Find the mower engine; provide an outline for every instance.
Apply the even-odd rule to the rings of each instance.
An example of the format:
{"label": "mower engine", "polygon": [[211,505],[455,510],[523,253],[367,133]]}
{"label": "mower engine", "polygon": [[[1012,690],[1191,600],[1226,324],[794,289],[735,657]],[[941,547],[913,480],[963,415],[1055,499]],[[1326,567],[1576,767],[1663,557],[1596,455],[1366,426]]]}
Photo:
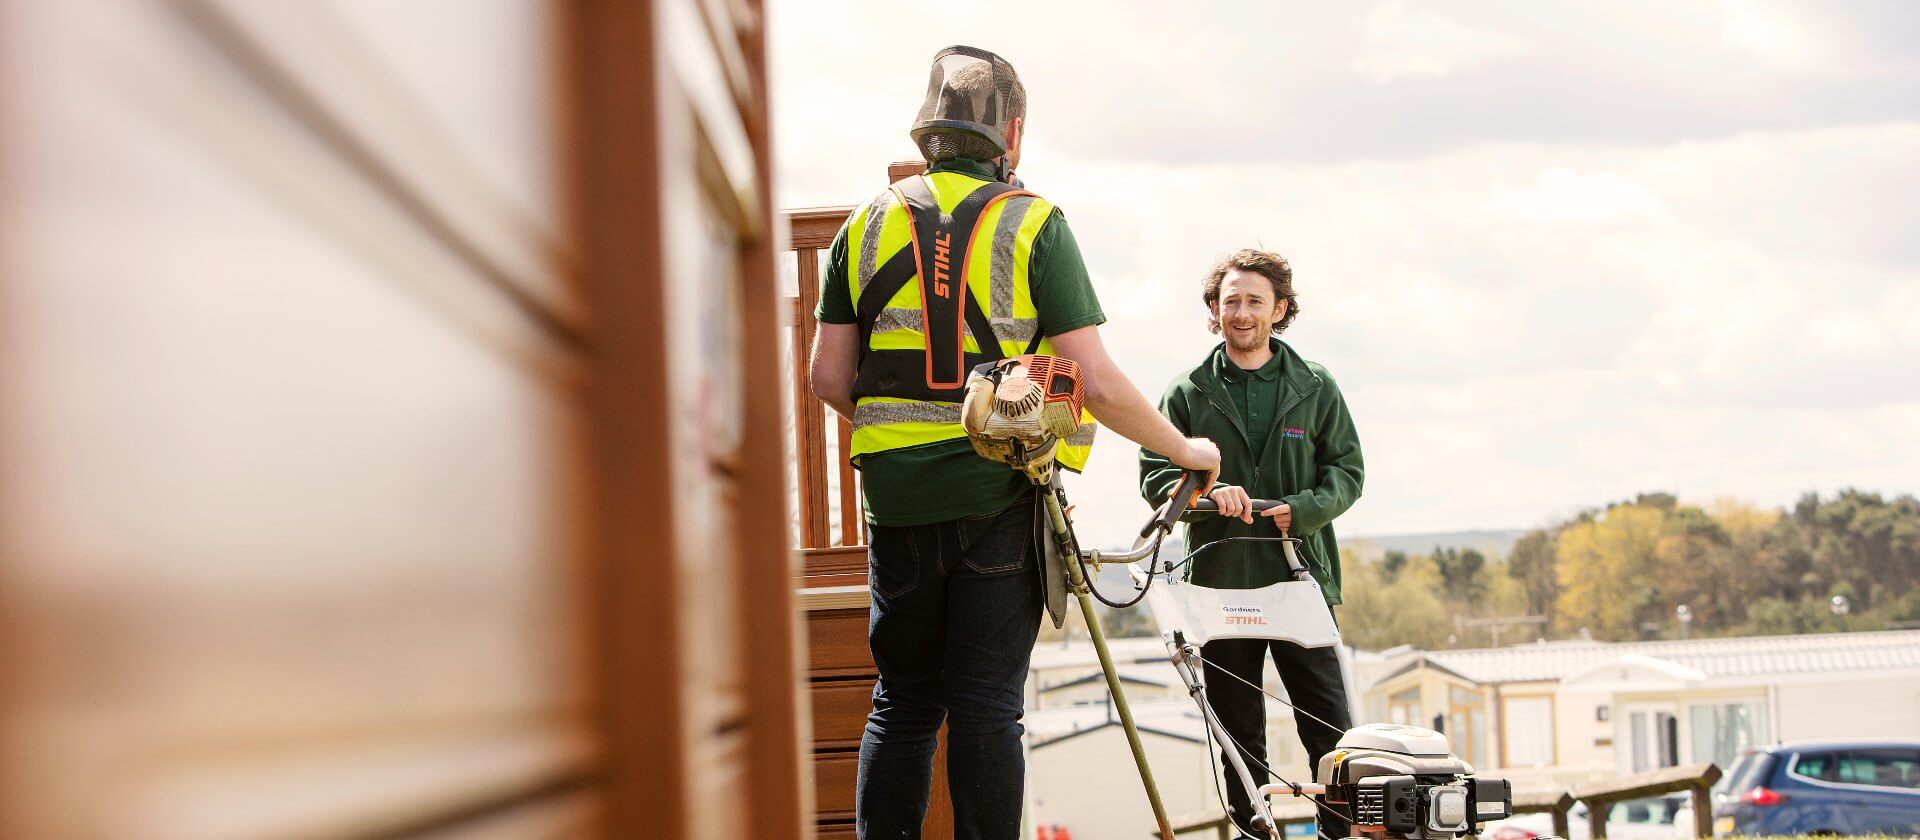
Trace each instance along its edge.
{"label": "mower engine", "polygon": [[1043,485],[1049,482],[1061,441],[1079,430],[1084,399],[1078,366],[1069,359],[1044,355],[1024,355],[980,365],[969,376],[962,409],[962,425],[978,454],[991,460],[1006,463],[1027,475],[1034,483]]}
{"label": "mower engine", "polygon": [[1334,750],[1322,758],[1317,775],[1325,789],[1323,802],[1351,818],[1355,835],[1418,840],[1450,839],[1477,832],[1479,824],[1511,816],[1511,789],[1507,780],[1474,778],[1472,766],[1451,753],[1445,736],[1430,729],[1393,724],[1366,724],[1347,731]]}

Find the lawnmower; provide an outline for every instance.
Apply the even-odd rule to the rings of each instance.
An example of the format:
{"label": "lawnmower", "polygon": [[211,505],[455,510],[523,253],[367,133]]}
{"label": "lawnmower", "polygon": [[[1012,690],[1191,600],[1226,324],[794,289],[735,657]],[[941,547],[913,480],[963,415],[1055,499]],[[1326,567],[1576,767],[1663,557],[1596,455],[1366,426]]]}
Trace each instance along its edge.
{"label": "lawnmower", "polygon": [[[1076,598],[1163,840],[1175,838],[1095,610],[1094,600],[1122,609],[1145,601],[1166,643],[1169,660],[1201,712],[1210,734],[1222,744],[1236,744],[1206,700],[1202,648],[1211,639],[1250,638],[1288,641],[1306,647],[1335,646],[1350,690],[1348,654],[1319,587],[1297,554],[1298,539],[1287,536],[1230,538],[1280,542],[1291,578],[1257,589],[1216,589],[1187,582],[1180,572],[1200,552],[1223,543],[1215,542],[1191,551],[1177,563],[1158,561],[1161,543],[1184,516],[1217,515],[1216,504],[1200,495],[1207,477],[1190,471],[1143,528],[1131,551],[1113,552],[1080,548],[1055,460],[1060,444],[1087,420],[1077,365],[1065,358],[1027,355],[981,364],[970,375],[961,417],[977,452],[1022,472],[1040,488],[1039,544],[1049,612],[1057,628],[1064,622],[1065,593]],[[1471,766],[1451,753],[1445,736],[1432,730],[1389,724],[1364,724],[1345,731],[1334,750],[1321,759],[1312,785],[1291,782],[1257,785],[1238,748],[1223,751],[1256,810],[1253,828],[1274,840],[1284,836],[1266,801],[1270,795],[1301,795],[1350,824],[1356,837],[1443,840],[1471,834],[1483,822],[1504,818],[1511,814],[1511,791],[1506,781],[1474,778]],[[1090,585],[1096,571],[1105,564],[1125,564],[1137,590],[1130,600],[1115,602],[1103,596]],[[1279,504],[1270,500],[1253,500],[1256,512]]]}

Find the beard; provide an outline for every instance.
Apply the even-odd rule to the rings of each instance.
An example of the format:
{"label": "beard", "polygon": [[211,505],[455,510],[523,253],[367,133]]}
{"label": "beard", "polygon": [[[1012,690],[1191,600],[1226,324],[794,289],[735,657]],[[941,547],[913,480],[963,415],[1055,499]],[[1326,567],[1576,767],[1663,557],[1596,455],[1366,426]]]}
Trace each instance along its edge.
{"label": "beard", "polygon": [[1236,332],[1230,327],[1223,330],[1230,349],[1242,352],[1252,352],[1266,346],[1268,337],[1271,333],[1271,329],[1261,331],[1256,324],[1256,328],[1245,333]]}

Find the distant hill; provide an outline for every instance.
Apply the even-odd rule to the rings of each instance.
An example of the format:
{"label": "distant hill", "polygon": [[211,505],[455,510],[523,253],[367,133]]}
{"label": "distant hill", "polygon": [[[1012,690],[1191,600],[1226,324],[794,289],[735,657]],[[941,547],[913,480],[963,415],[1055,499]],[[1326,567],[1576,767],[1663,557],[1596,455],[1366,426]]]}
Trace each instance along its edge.
{"label": "distant hill", "polygon": [[1455,532],[1348,537],[1341,538],[1343,553],[1350,552],[1364,560],[1379,560],[1387,551],[1399,551],[1412,555],[1430,554],[1435,546],[1459,549],[1472,548],[1490,556],[1506,557],[1517,540],[1526,533],[1525,529],[1506,530],[1476,530]]}

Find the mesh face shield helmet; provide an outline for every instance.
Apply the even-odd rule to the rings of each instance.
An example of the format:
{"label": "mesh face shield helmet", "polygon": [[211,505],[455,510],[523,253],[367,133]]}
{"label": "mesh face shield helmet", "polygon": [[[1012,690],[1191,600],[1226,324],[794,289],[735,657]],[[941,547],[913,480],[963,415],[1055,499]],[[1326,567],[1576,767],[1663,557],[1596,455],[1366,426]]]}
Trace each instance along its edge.
{"label": "mesh face shield helmet", "polygon": [[1019,81],[1011,65],[1001,57],[981,49],[956,45],[941,50],[934,58],[927,94],[910,133],[927,162],[937,162],[958,158],[988,160],[1004,155],[1006,131],[1012,118],[1011,107]]}

